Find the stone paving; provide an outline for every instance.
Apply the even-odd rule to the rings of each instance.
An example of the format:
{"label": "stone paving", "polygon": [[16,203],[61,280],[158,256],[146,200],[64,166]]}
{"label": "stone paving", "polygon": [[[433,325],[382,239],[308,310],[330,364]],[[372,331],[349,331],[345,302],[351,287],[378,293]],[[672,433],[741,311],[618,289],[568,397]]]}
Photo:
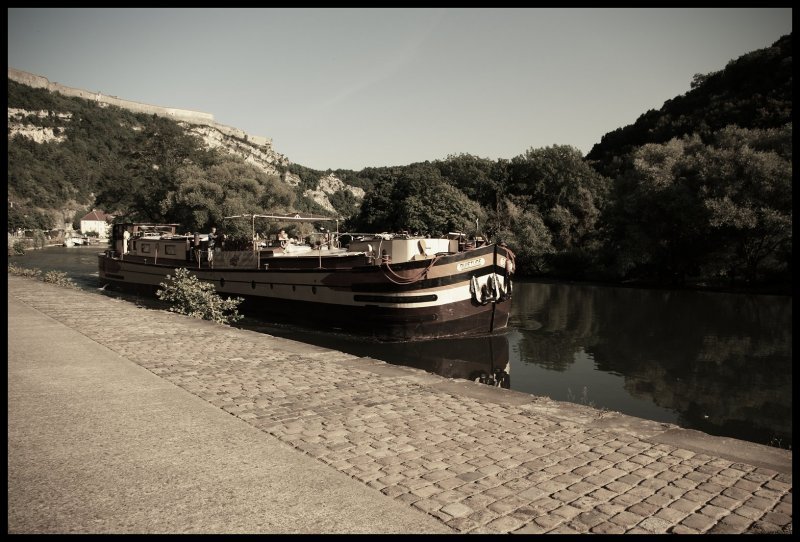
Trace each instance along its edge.
{"label": "stone paving", "polygon": [[142,308],[122,300],[9,275],[9,294],[157,375],[366,485],[365,491],[378,491],[435,517],[460,533],[687,533],[792,533],[791,451],[748,445],[784,459],[789,469],[772,469],[757,461],[741,461],[695,450],[657,438],[672,427],[464,381],[455,381],[411,369],[161,311]]}

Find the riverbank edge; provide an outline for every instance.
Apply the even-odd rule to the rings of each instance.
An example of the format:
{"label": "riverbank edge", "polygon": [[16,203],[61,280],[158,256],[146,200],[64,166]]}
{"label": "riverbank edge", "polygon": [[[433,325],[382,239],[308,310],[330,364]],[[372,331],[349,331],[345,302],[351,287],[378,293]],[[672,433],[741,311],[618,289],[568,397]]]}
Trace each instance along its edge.
{"label": "riverbank edge", "polygon": [[[416,368],[393,364],[367,357],[361,357],[322,347],[307,345],[331,353],[331,362],[349,366],[386,376],[408,376],[409,372],[426,384],[441,391],[481,400],[490,400],[505,404],[541,409],[549,415],[580,423],[596,429],[621,430],[655,444],[665,444],[715,456],[735,462],[744,462],[760,467],[768,468],[784,474],[792,474],[792,454],[789,450],[728,437],[715,436],[669,423],[654,421],[587,405],[561,401],[520,391],[478,384],[467,380],[447,378]],[[205,321],[182,316],[162,309],[148,307],[147,310],[173,315],[200,322]],[[269,339],[301,344],[306,344],[298,341],[264,335]],[[82,289],[75,289],[85,295],[95,295]],[[31,281],[37,280],[27,277],[13,277]],[[124,303],[132,302],[120,299]]]}
{"label": "riverbank edge", "polygon": [[[608,533],[791,532],[791,451],[683,430],[670,425],[466,381],[449,379],[419,370],[249,331],[153,309],[144,309],[126,301],[100,297],[118,306],[119,322],[131,321],[139,331],[97,322],[89,331],[79,331],[81,320],[75,308],[85,306],[98,315],[114,307],[105,301],[88,304],[90,292],[70,289],[59,296],[59,287],[25,278],[8,276],[9,296],[116,352],[162,378],[307,453],[376,489],[433,515],[460,532],[572,533],[579,532]],[[396,461],[416,465],[420,453],[433,455],[419,465],[442,469],[429,461],[447,461],[449,445],[434,453],[438,442],[454,443],[469,433],[453,433],[450,423],[427,410],[433,404],[440,408],[481,405],[482,418],[493,423],[476,427],[478,454],[458,452],[462,460],[474,456],[479,470],[448,479],[464,484],[474,474],[493,480],[469,485],[481,494],[467,499],[448,489],[435,499],[425,498],[427,489],[436,489],[439,470],[430,471],[431,479],[392,475],[374,481],[362,460],[335,445],[320,449],[310,427],[296,418],[321,416],[320,405],[337,421],[343,408],[354,415],[352,432],[376,444],[387,422],[401,442],[414,441],[416,450],[376,456],[370,461],[383,472]],[[253,368],[288,363],[300,371],[288,381],[301,377],[301,389],[286,403],[267,394],[262,399],[280,408],[261,422],[258,405],[240,405],[239,383],[223,395],[234,397],[234,403],[196,386],[204,357],[191,356],[191,350],[215,356],[199,345],[171,353],[174,358],[152,362],[152,351],[142,354],[131,340],[138,335],[154,347],[165,342],[165,325],[190,336],[211,337],[216,330],[225,341],[244,341],[259,350],[252,362],[226,348],[215,354],[236,372],[236,382],[250,382]],[[525,469],[542,464],[522,487],[514,478],[520,468],[504,451],[504,442],[518,442],[531,447]],[[426,414],[399,425],[390,421],[413,402]],[[345,386],[326,389],[335,394],[320,403],[312,380]],[[546,452],[563,461],[549,467],[536,458]],[[654,467],[672,465],[665,480],[642,464]],[[698,486],[667,508],[669,493],[685,493],[689,486]],[[398,404],[386,401],[399,387],[406,391]],[[419,431],[437,438],[419,448]],[[480,499],[496,500],[488,518]],[[431,433],[420,427],[430,415],[435,421]],[[596,485],[599,489],[566,505]],[[684,483],[674,486],[665,481],[677,477]],[[586,457],[603,457],[582,467]],[[513,508],[529,500],[534,501],[514,513]],[[223,381],[214,386],[226,391],[230,386]],[[548,511],[562,502],[554,517]],[[342,380],[343,375],[362,377]],[[12,294],[17,283],[20,295]],[[731,521],[719,521],[728,514]]]}

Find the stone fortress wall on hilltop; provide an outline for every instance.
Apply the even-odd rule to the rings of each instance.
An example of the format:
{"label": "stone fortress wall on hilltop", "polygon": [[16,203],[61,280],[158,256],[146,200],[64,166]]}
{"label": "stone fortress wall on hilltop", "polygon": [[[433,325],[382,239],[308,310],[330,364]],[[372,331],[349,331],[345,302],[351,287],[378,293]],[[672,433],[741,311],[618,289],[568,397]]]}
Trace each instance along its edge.
{"label": "stone fortress wall on hilltop", "polygon": [[8,78],[22,84],[35,88],[42,88],[68,96],[77,97],[119,107],[139,113],[153,114],[193,124],[210,126],[229,136],[246,140],[254,145],[271,148],[272,144],[271,138],[250,135],[240,129],[216,123],[212,114],[203,112],[182,109],[157,106],[126,100],[96,92],[66,86],[55,82],[51,82],[45,77],[8,67]]}

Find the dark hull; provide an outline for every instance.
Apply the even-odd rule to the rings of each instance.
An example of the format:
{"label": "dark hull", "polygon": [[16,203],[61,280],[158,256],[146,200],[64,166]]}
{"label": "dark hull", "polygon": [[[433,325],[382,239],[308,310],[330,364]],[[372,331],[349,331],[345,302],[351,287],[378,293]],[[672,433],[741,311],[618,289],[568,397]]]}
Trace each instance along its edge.
{"label": "dark hull", "polygon": [[[401,341],[492,333],[507,327],[510,310],[510,294],[486,303],[470,291],[470,281],[485,280],[490,274],[503,275],[506,267],[498,265],[494,251],[487,249],[447,256],[437,261],[435,266],[423,261],[395,265],[388,269],[379,265],[344,267],[334,265],[310,266],[311,260],[299,260],[293,268],[288,260],[277,262],[268,269],[189,269],[202,280],[213,283],[219,295],[244,298],[241,312],[271,321],[365,336],[388,341]],[[141,261],[120,260],[102,253],[100,257],[100,280],[105,284],[152,295],[181,262],[152,264]],[[403,277],[421,277],[424,270],[424,278],[412,280]]]}
{"label": "dark hull", "polygon": [[395,309],[374,306],[358,307],[336,306],[315,303],[278,300],[265,301],[259,298],[246,297],[242,309],[249,314],[256,314],[270,321],[291,323],[297,325],[366,336],[391,341],[426,339],[468,334],[485,334],[507,327],[511,302],[497,303],[487,309],[467,301],[446,306],[409,309],[400,312]]}

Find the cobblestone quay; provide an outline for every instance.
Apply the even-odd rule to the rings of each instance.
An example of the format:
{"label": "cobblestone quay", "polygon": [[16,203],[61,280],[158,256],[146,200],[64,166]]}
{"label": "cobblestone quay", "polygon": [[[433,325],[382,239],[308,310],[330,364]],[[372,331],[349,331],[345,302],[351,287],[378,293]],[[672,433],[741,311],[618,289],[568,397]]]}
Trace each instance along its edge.
{"label": "cobblestone quay", "polygon": [[128,302],[19,277],[8,276],[9,295],[160,377],[263,432],[263,439],[279,439],[301,453],[362,483],[365,494],[380,494],[433,517],[457,533],[792,533],[792,453],[788,451],[698,432],[462,380],[448,379],[416,370],[161,311],[145,309]]}

